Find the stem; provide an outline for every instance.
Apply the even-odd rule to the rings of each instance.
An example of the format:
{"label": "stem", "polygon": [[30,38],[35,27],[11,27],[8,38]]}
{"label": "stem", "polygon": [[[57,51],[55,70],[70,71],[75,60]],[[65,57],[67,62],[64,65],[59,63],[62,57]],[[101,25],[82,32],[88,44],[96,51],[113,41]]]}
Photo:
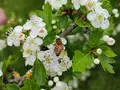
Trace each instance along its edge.
{"label": "stem", "polygon": [[65,37],[77,27],[78,26],[74,23],[71,23],[69,27],[60,34],[61,37]]}

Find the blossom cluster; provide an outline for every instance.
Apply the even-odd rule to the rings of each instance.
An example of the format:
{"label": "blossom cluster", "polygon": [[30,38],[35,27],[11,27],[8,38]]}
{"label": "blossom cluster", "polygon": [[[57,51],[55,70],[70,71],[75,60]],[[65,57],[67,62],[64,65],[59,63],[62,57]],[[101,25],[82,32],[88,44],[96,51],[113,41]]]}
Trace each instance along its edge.
{"label": "blossom cluster", "polygon": [[[77,78],[80,78],[78,79],[75,77],[74,77],[71,79],[67,81],[69,82],[59,81],[59,77],[54,77],[54,79],[53,80],[49,80],[48,83],[49,86],[54,88],[50,89],[53,90],[70,90],[77,89],[79,87],[79,79],[80,79],[83,81],[86,81],[89,76],[90,78],[91,72],[90,71],[86,71],[86,72],[81,73],[80,77]],[[54,87],[52,86],[55,85]],[[55,83],[55,84],[54,85],[54,83]]]}
{"label": "blossom cluster", "polygon": [[60,55],[58,57],[54,51],[55,47],[52,43],[51,45],[47,46],[48,50],[44,51],[40,51],[38,54],[38,59],[41,60],[41,63],[42,61],[46,69],[48,75],[52,76],[52,77],[57,75],[58,72],[63,72],[68,70],[66,69],[68,69],[72,66],[72,62],[68,56],[66,51],[62,51]]}
{"label": "blossom cluster", "polygon": [[9,32],[9,34],[7,38],[7,42],[8,46],[14,46],[12,45],[19,47],[17,46],[22,46],[22,50],[23,56],[26,60],[25,59],[25,63],[26,67],[28,65],[33,66],[36,59],[38,59],[43,63],[47,73],[47,75],[52,77],[57,75],[58,72],[63,72],[70,68],[72,66],[72,62],[68,56],[66,51],[65,50],[64,44],[66,44],[66,43],[65,39],[62,38],[60,39],[63,44],[64,49],[60,52],[60,55],[56,55],[55,50],[55,43],[46,46],[44,45],[43,44],[44,41],[43,40],[48,33],[45,27],[46,25],[43,21],[43,19],[35,15],[34,15],[29,19],[31,20],[27,20],[27,22],[22,26],[16,26],[13,30]]}
{"label": "blossom cluster", "polygon": [[[110,16],[109,12],[105,9],[103,8],[102,7],[102,3],[97,0],[72,0],[73,5],[76,10],[77,10],[81,7],[79,6],[85,6],[89,13],[88,12],[87,18],[91,23],[94,28],[108,29],[106,28],[108,28],[110,24],[108,19]],[[60,8],[67,3],[67,0],[46,0],[45,3],[48,2],[49,2],[53,9],[59,9]]]}

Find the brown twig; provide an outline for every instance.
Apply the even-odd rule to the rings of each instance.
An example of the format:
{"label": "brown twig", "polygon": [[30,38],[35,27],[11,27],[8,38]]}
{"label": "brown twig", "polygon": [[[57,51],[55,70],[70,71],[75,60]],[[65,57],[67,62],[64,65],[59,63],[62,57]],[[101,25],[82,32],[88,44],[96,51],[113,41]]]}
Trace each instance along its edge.
{"label": "brown twig", "polygon": [[74,23],[71,23],[69,27],[60,34],[61,37],[66,37],[71,31],[72,33],[72,29],[73,30],[78,26]]}

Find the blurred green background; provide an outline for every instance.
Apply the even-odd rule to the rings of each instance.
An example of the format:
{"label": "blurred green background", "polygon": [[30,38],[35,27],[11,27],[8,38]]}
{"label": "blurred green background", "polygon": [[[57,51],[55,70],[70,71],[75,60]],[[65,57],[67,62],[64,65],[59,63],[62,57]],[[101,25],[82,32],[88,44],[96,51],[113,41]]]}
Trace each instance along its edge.
{"label": "blurred green background", "polygon": [[[118,57],[116,57],[116,61],[117,61],[115,65],[114,63],[114,68],[116,73],[114,75],[107,73],[105,73],[101,67],[102,66],[95,67],[97,68],[92,69],[91,76],[84,82],[80,82],[80,89],[78,90],[120,90],[120,33],[118,33],[117,36],[113,37],[116,39],[116,44],[117,45],[113,46],[114,51],[118,54]],[[32,11],[35,11],[37,9],[41,9],[44,2],[44,0],[0,0],[0,8],[3,8],[7,14],[8,18],[10,14],[10,13],[14,13],[17,17],[21,16],[19,17],[27,18],[29,17],[29,13]],[[113,8],[118,8],[120,12],[120,0],[111,0],[111,5],[112,3]],[[114,17],[115,25],[116,27],[120,22],[120,18],[115,19]]]}

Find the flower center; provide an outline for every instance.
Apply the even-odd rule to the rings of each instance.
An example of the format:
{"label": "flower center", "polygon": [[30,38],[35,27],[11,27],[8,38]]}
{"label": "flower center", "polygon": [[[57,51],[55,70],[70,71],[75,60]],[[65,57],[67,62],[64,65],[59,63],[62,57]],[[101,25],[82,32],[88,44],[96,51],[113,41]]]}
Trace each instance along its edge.
{"label": "flower center", "polygon": [[32,53],[31,49],[27,49],[26,52],[28,54],[32,54]]}
{"label": "flower center", "polygon": [[50,57],[48,55],[45,59],[45,60],[48,64],[52,63],[50,61]]}
{"label": "flower center", "polygon": [[102,22],[104,19],[103,15],[98,15],[97,17],[98,21]]}
{"label": "flower center", "polygon": [[30,39],[30,44],[33,44],[34,42],[33,38],[31,41]]}

